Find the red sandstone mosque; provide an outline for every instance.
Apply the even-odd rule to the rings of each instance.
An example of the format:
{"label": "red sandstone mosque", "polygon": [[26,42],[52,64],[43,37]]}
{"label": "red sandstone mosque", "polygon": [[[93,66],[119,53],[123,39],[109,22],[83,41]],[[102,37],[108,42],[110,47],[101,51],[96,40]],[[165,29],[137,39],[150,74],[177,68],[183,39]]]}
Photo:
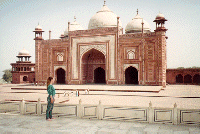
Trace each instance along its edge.
{"label": "red sandstone mosque", "polygon": [[[166,56],[166,38],[167,40],[166,32],[167,30],[164,25],[166,20],[163,14],[159,13],[155,18],[155,29],[152,33],[148,23],[139,15],[138,10],[136,15],[126,26],[124,34],[122,25],[119,17],[110,10],[104,3],[103,7],[90,18],[88,29],[84,30],[79,23],[75,20],[71,23],[69,22],[64,34],[61,34],[60,39],[51,39],[51,31],[49,31],[49,40],[44,40],[42,36],[43,31],[41,27],[38,25],[33,32],[35,33],[35,64],[25,61],[20,60],[19,62],[11,64],[14,69],[12,73],[15,74],[16,70],[23,71],[25,73],[23,63],[27,63],[27,69],[31,67],[35,68],[35,74],[33,75],[15,75],[13,78],[13,83],[24,81],[24,76],[26,76],[30,83],[34,79],[34,82],[39,83],[45,83],[47,78],[50,76],[54,77],[56,83],[65,84],[76,84],[99,83],[103,83],[111,85],[136,84],[143,85],[159,85],[165,87],[166,85],[166,69],[167,65]],[[24,57],[24,54],[20,55]],[[31,74],[33,72],[27,72]],[[198,79],[199,77],[199,71],[198,73]]]}

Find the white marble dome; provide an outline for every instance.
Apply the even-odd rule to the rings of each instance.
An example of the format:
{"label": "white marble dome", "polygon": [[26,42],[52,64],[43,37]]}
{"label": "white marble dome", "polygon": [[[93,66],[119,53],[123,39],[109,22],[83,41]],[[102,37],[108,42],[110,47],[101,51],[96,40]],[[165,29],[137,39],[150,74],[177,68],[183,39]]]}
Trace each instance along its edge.
{"label": "white marble dome", "polygon": [[18,56],[30,56],[28,51],[24,48],[20,51],[19,50]]}
{"label": "white marble dome", "polygon": [[[104,4],[100,11],[99,11],[93,16],[92,17],[89,22],[88,29],[95,29],[105,27],[117,27],[117,15],[115,14]],[[119,26],[122,27],[122,24],[120,20],[119,21]]]}
{"label": "white marble dome", "polygon": [[144,24],[143,26],[143,29],[145,33],[150,32],[151,29],[150,28],[149,23],[139,16],[139,14],[137,14],[127,25],[125,29],[125,32],[128,33],[133,33],[142,32],[142,20]]}
{"label": "white marble dome", "polygon": [[[74,22],[70,23],[69,30],[70,31],[83,30],[84,30],[80,24],[75,20]],[[64,36],[68,35],[68,27],[64,32]]]}

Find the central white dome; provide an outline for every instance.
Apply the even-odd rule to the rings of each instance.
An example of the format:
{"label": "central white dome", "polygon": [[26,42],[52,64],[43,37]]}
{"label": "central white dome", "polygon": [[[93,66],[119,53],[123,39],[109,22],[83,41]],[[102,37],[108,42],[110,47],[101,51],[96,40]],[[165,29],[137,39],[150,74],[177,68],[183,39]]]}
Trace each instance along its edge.
{"label": "central white dome", "polygon": [[[88,29],[95,29],[105,27],[117,27],[117,15],[115,14],[104,4],[100,11],[99,11],[91,18],[89,22]],[[119,19],[119,26],[122,27],[121,21]]]}

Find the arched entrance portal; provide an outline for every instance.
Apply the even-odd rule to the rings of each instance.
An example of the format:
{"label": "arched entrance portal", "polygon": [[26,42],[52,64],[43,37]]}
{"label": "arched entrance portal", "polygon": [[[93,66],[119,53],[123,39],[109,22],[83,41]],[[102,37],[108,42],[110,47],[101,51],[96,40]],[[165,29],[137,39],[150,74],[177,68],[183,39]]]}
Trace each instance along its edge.
{"label": "arched entrance portal", "polygon": [[81,75],[82,82],[83,84],[90,83],[106,83],[105,79],[106,75],[105,70],[105,57],[103,53],[95,49],[91,49],[82,56],[81,72],[82,76]]}
{"label": "arched entrance portal", "polygon": [[137,69],[131,66],[132,67],[128,67],[125,71],[125,84],[138,84],[138,73]]}
{"label": "arched entrance portal", "polygon": [[106,83],[105,78],[105,70],[103,68],[99,67],[95,69],[94,72],[94,83]]}
{"label": "arched entrance portal", "polygon": [[176,83],[183,83],[183,76],[180,74],[176,76]]}
{"label": "arched entrance portal", "polygon": [[60,67],[57,71],[57,84],[65,84],[65,70],[61,68]]}

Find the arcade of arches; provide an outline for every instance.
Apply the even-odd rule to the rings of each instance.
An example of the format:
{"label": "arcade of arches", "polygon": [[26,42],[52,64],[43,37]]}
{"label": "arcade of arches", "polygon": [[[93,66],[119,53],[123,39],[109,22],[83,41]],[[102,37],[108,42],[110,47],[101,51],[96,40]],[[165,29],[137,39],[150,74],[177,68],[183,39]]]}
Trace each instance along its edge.
{"label": "arcade of arches", "polygon": [[200,84],[200,69],[167,69],[167,83],[172,84],[177,84],[175,83],[180,84]]}

